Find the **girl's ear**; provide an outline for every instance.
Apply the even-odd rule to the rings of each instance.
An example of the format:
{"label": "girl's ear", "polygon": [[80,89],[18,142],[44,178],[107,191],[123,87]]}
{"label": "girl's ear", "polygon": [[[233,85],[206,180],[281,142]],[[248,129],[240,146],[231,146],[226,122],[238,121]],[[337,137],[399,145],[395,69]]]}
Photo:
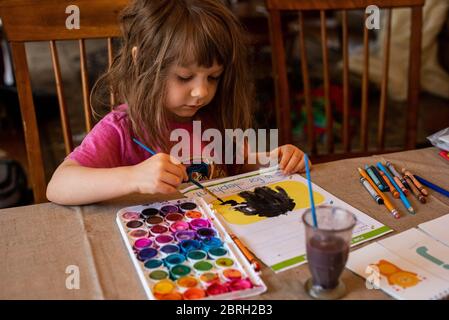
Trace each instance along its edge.
{"label": "girl's ear", "polygon": [[137,55],[137,48],[135,45],[132,49],[131,54],[132,54],[133,62],[136,63]]}

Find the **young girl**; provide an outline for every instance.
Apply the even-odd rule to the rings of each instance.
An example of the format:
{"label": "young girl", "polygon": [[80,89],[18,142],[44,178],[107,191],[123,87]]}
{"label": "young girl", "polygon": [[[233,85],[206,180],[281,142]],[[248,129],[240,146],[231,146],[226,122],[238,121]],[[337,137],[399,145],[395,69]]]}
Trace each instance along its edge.
{"label": "young girl", "polygon": [[[47,188],[47,199],[60,204],[76,205],[96,202],[133,193],[174,193],[182,182],[188,180],[186,166],[177,159],[169,155],[173,143],[169,138],[172,130],[182,128],[191,133],[193,120],[201,120],[203,128],[215,128],[222,132],[226,128],[247,130],[252,124],[253,93],[249,75],[244,37],[237,19],[219,0],[135,0],[121,13],[121,23],[123,36],[122,45],[109,71],[99,79],[93,90],[91,99],[93,106],[112,90],[121,104],[102,119],[56,170]],[[292,145],[285,145],[271,151],[269,155],[279,158],[279,166],[287,174],[304,170],[303,152]],[[245,164],[236,169],[236,165],[219,167],[209,179],[225,174],[243,172],[256,169],[254,165]],[[153,156],[132,141],[135,137],[157,153]]]}

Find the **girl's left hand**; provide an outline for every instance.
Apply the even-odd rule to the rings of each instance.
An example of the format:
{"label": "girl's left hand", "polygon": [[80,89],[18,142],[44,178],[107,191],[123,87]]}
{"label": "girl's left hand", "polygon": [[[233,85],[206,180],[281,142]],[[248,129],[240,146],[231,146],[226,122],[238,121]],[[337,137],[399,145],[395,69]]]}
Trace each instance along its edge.
{"label": "girl's left hand", "polygon": [[[283,173],[287,175],[292,174],[298,172],[305,172],[304,153],[300,149],[293,145],[288,144],[279,147],[270,152],[270,156],[277,156],[279,160],[279,166]],[[309,168],[311,165],[310,160],[309,162]]]}

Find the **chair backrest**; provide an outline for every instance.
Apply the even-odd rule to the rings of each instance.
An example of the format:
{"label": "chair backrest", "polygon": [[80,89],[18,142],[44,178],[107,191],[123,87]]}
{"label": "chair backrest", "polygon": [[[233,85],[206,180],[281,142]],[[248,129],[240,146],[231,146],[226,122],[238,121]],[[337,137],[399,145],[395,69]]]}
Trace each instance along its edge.
{"label": "chair backrest", "polygon": [[[415,147],[417,136],[417,120],[420,79],[422,12],[424,0],[342,0],[338,1],[326,0],[266,0],[266,4],[269,14],[269,20],[272,45],[272,55],[276,100],[276,115],[281,143],[292,143],[291,103],[284,47],[281,28],[281,12],[298,12],[299,16],[299,43],[304,99],[306,114],[308,151],[313,159],[320,161],[325,161],[348,157],[367,155],[374,153],[385,152],[385,117],[387,105],[387,95],[391,29],[391,8],[407,7],[411,8],[411,33],[409,61],[408,88],[408,106],[406,112],[406,135],[403,149],[410,149]],[[386,34],[383,45],[382,75],[376,150],[368,150],[368,107],[369,103],[368,94],[369,72],[369,30],[363,22],[363,65],[360,120],[360,150],[351,150],[351,135],[349,127],[350,119],[349,59],[348,48],[348,25],[347,10],[364,9],[371,5],[375,5],[382,9],[386,9],[387,16],[386,23]],[[326,122],[325,126],[326,138],[325,152],[319,155],[314,129],[314,123],[308,61],[305,45],[304,12],[315,11],[320,13],[320,32],[323,69],[324,104]],[[328,54],[328,34],[326,28],[326,14],[331,10],[342,10],[342,53],[343,59],[342,82],[343,109],[342,124],[342,153],[336,155],[333,133],[333,120],[330,93],[330,82]]]}
{"label": "chair backrest", "polygon": [[[85,48],[85,39],[104,38],[108,45],[108,60],[110,66],[113,58],[112,45],[112,38],[121,36],[118,20],[118,14],[127,4],[130,0],[85,0],[65,1],[43,0],[38,1],[28,0],[5,0],[0,2],[0,15],[6,35],[11,47],[25,138],[28,161],[28,174],[36,203],[46,201],[45,191],[46,185],[39,134],[32,94],[25,47],[25,42],[36,41],[48,41],[50,47],[52,63],[54,72],[66,153],[70,153],[73,148],[73,143],[64,95],[64,88],[61,77],[61,72],[56,44],[57,40],[78,40],[80,53],[80,70],[86,128],[88,132],[92,127],[92,118],[89,100],[89,90]],[[70,15],[79,13],[79,28],[66,28],[66,21]],[[114,97],[111,92],[111,105],[114,105]],[[79,10],[74,11],[70,5],[75,5]]]}

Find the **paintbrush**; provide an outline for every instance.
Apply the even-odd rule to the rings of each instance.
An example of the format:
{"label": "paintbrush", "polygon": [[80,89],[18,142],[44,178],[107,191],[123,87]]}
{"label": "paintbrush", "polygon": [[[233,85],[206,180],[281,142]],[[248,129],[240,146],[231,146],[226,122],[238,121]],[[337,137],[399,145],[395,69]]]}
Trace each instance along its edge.
{"label": "paintbrush", "polygon": [[[224,203],[224,201],[208,189],[200,183],[194,179],[189,175],[189,181],[196,185],[198,187],[202,189],[209,194],[217,199],[222,203]],[[132,138],[133,141],[142,148],[147,151],[153,155],[157,154],[151,149],[135,138]]]}
{"label": "paintbrush", "polygon": [[209,194],[220,201],[221,203],[225,203],[224,202],[221,198],[216,195],[211,191],[200,183],[189,176],[189,181],[196,185],[198,187],[202,189]]}

